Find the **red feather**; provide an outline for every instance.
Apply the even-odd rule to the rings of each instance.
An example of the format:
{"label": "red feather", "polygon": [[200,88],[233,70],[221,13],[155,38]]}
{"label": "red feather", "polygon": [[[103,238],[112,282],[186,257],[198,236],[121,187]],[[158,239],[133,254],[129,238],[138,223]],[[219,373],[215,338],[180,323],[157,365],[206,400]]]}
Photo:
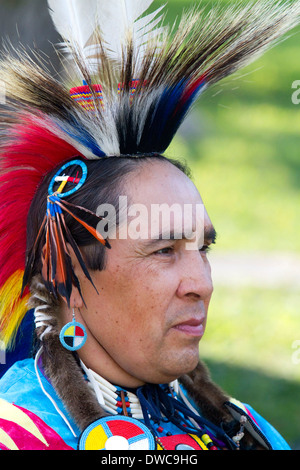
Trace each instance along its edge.
{"label": "red feather", "polygon": [[0,193],[1,207],[0,230],[0,288],[17,269],[24,270],[25,266],[27,216],[34,195],[43,177],[57,166],[78,155],[78,151],[73,147],[52,133],[44,126],[41,118],[39,118],[39,124],[33,120],[30,115],[25,115],[18,124],[12,126],[7,132],[9,139],[1,145],[0,151],[1,155],[0,162]]}

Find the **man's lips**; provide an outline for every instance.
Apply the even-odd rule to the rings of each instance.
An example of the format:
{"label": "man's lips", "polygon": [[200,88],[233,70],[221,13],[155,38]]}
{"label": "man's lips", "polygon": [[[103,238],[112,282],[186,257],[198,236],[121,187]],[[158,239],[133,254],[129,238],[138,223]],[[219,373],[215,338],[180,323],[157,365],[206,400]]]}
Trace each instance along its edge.
{"label": "man's lips", "polygon": [[203,317],[199,319],[193,318],[192,318],[186,321],[181,322],[177,324],[173,327],[174,329],[186,334],[190,336],[198,337],[200,338],[203,336],[204,332],[204,319]]}

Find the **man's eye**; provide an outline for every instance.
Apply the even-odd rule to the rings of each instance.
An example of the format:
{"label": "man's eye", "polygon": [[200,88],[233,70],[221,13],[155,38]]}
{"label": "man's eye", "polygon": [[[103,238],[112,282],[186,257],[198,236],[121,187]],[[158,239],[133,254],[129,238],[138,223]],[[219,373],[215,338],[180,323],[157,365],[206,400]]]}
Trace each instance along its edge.
{"label": "man's eye", "polygon": [[163,248],[159,250],[154,253],[156,255],[165,255],[172,254],[174,252],[174,248],[172,247],[167,247]]}

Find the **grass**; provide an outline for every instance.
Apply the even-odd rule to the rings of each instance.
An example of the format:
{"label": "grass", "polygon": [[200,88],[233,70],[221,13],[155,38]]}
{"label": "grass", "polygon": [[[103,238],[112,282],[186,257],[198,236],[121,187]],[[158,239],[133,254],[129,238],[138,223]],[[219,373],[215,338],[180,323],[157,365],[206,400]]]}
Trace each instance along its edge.
{"label": "grass", "polygon": [[293,360],[294,351],[292,347],[295,340],[300,340],[300,335],[298,330],[299,320],[299,293],[295,290],[285,290],[230,286],[232,287],[219,287],[215,289],[215,294],[212,300],[207,331],[206,335],[201,346],[201,352],[215,360],[226,361],[240,366],[245,365],[256,370],[294,381],[300,380],[300,365],[297,366]]}
{"label": "grass", "polygon": [[[215,252],[253,253],[259,251],[263,253],[300,253],[300,221],[299,212],[300,190],[300,157],[299,152],[300,106],[292,103],[293,83],[300,78],[300,64],[299,60],[300,36],[298,30],[292,37],[269,52],[262,58],[242,72],[217,85],[203,96],[167,152],[168,156],[181,157],[187,160],[192,169],[194,177],[219,236]],[[293,362],[293,342],[300,339],[300,305],[299,294],[295,289],[282,288],[274,289],[231,286],[227,287],[216,286],[210,310],[210,317],[206,335],[201,344],[200,353],[211,368],[213,378],[233,396],[252,405],[282,433],[294,448],[300,445],[300,365]],[[169,6],[172,20],[184,7],[191,5],[191,1],[171,0]],[[201,1],[203,5],[211,5],[215,2]],[[224,0],[218,4],[231,3]]]}

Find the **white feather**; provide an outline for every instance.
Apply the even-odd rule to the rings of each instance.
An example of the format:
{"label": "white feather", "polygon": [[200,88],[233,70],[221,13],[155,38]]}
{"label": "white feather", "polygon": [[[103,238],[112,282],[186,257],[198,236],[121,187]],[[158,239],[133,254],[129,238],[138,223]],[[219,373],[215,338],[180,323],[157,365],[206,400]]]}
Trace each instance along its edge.
{"label": "white feather", "polygon": [[48,0],[51,16],[57,30],[64,40],[64,51],[70,54],[75,49],[76,53],[84,60],[86,68],[92,73],[97,70],[99,58],[99,46],[95,32],[100,30],[103,44],[109,58],[117,64],[121,64],[124,59],[124,49],[130,37],[133,43],[136,60],[140,60],[148,44],[154,37],[157,42],[163,29],[159,25],[163,15],[159,15],[165,6],[161,6],[153,13],[143,16],[154,0]]}
{"label": "white feather", "polygon": [[52,19],[57,30],[64,40],[71,41],[75,39],[79,47],[84,48],[95,30],[97,14],[97,1],[93,0],[48,0],[48,2]]}
{"label": "white feather", "polygon": [[133,43],[136,50],[148,42],[151,33],[161,20],[162,16],[157,17],[164,7],[160,7],[153,13],[141,17],[153,2],[153,0],[99,0],[100,9],[99,14],[99,24],[103,39],[110,57],[117,62],[121,62],[124,48],[130,36],[132,37]]}
{"label": "white feather", "polygon": [[71,56],[74,48],[88,65],[89,58],[94,52],[88,45],[89,42],[97,26],[97,16],[98,0],[48,0],[49,9],[54,24],[58,32],[64,41],[62,44],[64,51]]}

